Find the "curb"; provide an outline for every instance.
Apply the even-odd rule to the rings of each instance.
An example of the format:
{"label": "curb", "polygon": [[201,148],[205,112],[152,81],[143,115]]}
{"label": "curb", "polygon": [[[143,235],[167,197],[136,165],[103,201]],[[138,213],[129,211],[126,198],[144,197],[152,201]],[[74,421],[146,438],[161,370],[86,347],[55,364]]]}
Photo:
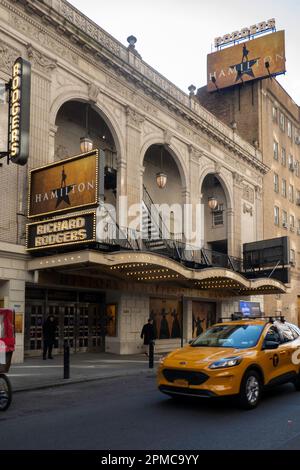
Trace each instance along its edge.
{"label": "curb", "polygon": [[115,375],[104,376],[92,377],[86,377],[75,379],[60,379],[64,382],[54,382],[46,384],[43,384],[36,386],[35,385],[22,388],[13,389],[13,394],[20,393],[34,391],[59,387],[76,384],[90,382],[100,381],[118,378],[134,376],[139,375],[145,375],[151,378],[155,378],[157,373],[149,370],[142,370],[140,371],[136,371],[124,373],[118,373]]}

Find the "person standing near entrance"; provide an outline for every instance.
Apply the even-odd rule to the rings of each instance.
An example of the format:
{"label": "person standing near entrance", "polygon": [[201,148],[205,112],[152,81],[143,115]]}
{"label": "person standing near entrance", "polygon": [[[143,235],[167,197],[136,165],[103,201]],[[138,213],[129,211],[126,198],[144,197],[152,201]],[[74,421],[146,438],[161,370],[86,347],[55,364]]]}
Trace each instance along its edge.
{"label": "person standing near entrance", "polygon": [[47,353],[48,355],[48,359],[53,359],[52,352],[55,341],[55,339],[57,324],[55,319],[53,315],[49,315],[46,321],[44,322],[43,327],[43,339],[44,343],[43,348],[43,360],[47,360]]}
{"label": "person standing near entrance", "polygon": [[144,324],[144,325],[141,332],[141,337],[144,341],[144,352],[148,357],[148,351],[149,345],[155,338],[153,322],[153,319],[149,318],[147,324]]}

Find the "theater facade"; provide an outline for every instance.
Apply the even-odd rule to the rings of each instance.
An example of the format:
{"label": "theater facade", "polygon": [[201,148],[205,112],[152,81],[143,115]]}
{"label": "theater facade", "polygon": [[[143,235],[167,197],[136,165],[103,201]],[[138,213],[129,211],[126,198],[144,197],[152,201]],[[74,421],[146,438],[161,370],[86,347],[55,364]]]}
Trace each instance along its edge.
{"label": "theater facade", "polygon": [[[24,355],[40,355],[42,346],[42,323],[48,314],[54,314],[59,324],[55,351],[60,352],[66,339],[74,352],[105,351],[117,354],[139,353],[141,349],[140,331],[149,317],[154,319],[157,351],[170,350],[191,339],[217,320],[240,310],[242,305],[263,313],[265,295],[283,294],[289,289],[285,242],[278,242],[273,250],[263,239],[262,195],[263,179],[270,169],[263,163],[261,153],[202,107],[194,96],[195,87],[191,86],[187,95],[143,61],[134,36],[129,37],[127,46],[119,42],[65,0],[18,1],[0,0],[0,85],[9,81],[13,64],[19,56],[31,62],[30,154],[26,167],[3,163],[0,169],[0,304],[16,310],[17,360],[22,362]],[[266,250],[280,252],[281,274],[276,276],[269,258],[257,262],[256,255]],[[162,204],[170,209],[164,217],[159,209]],[[5,127],[5,118],[0,114],[0,126]],[[7,106],[2,94],[2,110]],[[199,213],[201,225],[195,224]],[[3,132],[0,145],[5,145]]]}

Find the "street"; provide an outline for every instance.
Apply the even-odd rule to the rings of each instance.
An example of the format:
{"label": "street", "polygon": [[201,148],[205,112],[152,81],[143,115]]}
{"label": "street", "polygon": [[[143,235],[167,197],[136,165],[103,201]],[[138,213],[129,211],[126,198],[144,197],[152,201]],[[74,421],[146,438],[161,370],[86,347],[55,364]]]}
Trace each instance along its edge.
{"label": "street", "polygon": [[154,375],[108,379],[87,383],[77,384],[34,391],[16,393],[11,408],[0,416],[0,450],[21,449],[94,449],[98,450],[117,449],[143,449],[147,450],[192,449],[300,449],[300,393],[296,393],[292,385],[285,385],[267,393],[262,400],[258,408],[252,411],[242,411],[237,408],[232,400],[177,402],[157,392]]}

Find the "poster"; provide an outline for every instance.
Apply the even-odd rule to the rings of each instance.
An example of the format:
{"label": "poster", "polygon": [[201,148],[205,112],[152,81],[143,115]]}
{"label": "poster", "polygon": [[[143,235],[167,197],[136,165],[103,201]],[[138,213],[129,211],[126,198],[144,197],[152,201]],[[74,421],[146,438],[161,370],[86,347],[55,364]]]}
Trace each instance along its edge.
{"label": "poster", "polygon": [[207,328],[216,323],[216,304],[212,302],[204,302],[192,301],[193,327],[193,338],[195,338],[204,332]]}
{"label": "poster", "polygon": [[117,336],[117,304],[107,304],[106,307],[106,336],[114,337]]}
{"label": "poster", "polygon": [[166,339],[181,338],[182,307],[182,303],[175,299],[150,298],[150,318],[153,319],[154,333],[156,339]]}

